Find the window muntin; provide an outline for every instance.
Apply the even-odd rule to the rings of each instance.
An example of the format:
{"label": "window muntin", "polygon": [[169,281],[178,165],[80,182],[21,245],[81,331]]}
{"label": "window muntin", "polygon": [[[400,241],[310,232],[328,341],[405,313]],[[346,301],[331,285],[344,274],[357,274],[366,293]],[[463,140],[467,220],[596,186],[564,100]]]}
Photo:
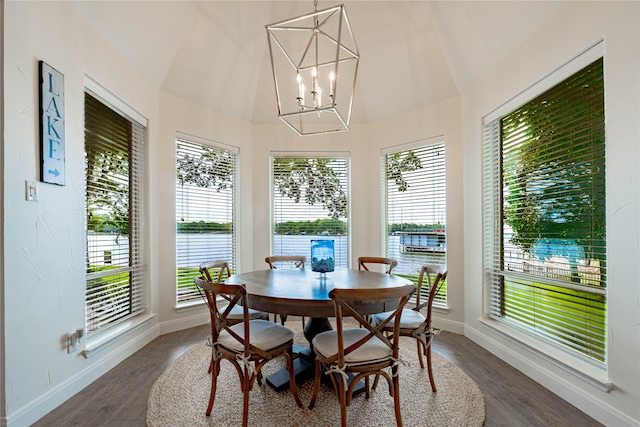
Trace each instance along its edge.
{"label": "window muntin", "polygon": [[237,150],[216,147],[205,143],[193,141],[185,137],[181,137],[176,140],[176,261],[177,265],[176,298],[178,304],[194,301],[200,302],[202,299],[192,279],[199,275],[198,267],[201,262],[212,260],[224,260],[228,262],[232,273],[236,268],[235,187],[237,164]]}
{"label": "window muntin", "polygon": [[487,281],[489,316],[551,342],[596,364],[606,362],[606,205],[603,59],[599,58],[522,106],[486,124],[484,132],[484,208],[485,277]]}
{"label": "window muntin", "polygon": [[[383,170],[385,221],[386,256],[397,259],[399,264],[394,270],[394,274],[402,275],[416,281],[422,265],[429,264],[439,265],[446,271],[446,196],[445,143],[440,138],[412,144],[412,148],[383,152]],[[446,302],[446,282],[436,297],[438,302]]]}
{"label": "window muntin", "polygon": [[144,311],[144,249],[143,245],[144,181],[144,139],[145,127],[118,109],[110,106],[99,96],[87,91],[85,95],[85,175],[86,179],[85,200],[87,244],[86,279],[86,329],[88,336]]}
{"label": "window muntin", "polygon": [[271,156],[272,228],[273,237],[272,244],[272,255],[305,255],[310,266],[311,260],[311,240],[326,239],[334,240],[335,260],[335,268],[348,268],[349,251],[348,232],[350,158],[341,156],[324,157],[320,155],[312,157]]}

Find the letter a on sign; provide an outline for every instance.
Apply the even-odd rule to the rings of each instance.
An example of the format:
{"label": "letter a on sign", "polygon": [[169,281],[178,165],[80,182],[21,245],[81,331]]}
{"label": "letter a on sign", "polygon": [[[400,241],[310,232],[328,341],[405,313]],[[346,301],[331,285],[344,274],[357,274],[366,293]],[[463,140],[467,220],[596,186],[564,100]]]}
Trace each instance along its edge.
{"label": "letter a on sign", "polygon": [[64,96],[64,76],[59,72],[41,60],[39,73],[40,79],[40,132],[41,178],[42,182],[60,185],[65,185],[65,119]]}

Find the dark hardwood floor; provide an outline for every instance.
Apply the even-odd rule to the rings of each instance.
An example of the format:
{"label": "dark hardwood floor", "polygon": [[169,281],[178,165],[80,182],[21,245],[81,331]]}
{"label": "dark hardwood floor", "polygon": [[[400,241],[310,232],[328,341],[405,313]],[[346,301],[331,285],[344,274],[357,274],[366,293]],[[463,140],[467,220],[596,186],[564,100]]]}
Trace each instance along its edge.
{"label": "dark hardwood floor", "polygon": [[[148,393],[156,379],[168,365],[190,347],[205,340],[209,327],[205,325],[161,336],[123,362],[33,425],[39,427],[64,426],[117,426],[145,426]],[[478,385],[483,393],[486,406],[486,427],[503,426],[507,427],[596,426],[602,425],[463,336],[443,331],[434,342],[434,349],[464,370]],[[297,320],[290,318],[288,322]]]}

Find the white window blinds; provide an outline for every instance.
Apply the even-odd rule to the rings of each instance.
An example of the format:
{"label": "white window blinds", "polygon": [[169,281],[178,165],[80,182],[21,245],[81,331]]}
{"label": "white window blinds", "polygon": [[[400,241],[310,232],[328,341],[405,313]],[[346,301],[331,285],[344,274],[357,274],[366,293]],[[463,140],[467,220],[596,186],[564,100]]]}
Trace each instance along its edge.
{"label": "white window blinds", "polygon": [[85,94],[85,156],[87,243],[86,294],[86,333],[91,334],[144,311],[144,249],[143,245],[144,185],[144,126],[122,112],[106,105],[104,100],[88,90]]}
{"label": "white window blinds", "polygon": [[516,109],[486,124],[484,132],[484,237],[485,251],[484,266],[488,289],[489,313],[491,317],[527,331],[596,362],[606,362],[606,226],[605,139],[603,64],[600,58]]}
{"label": "white window blinds", "polygon": [[[446,270],[446,166],[445,144],[440,138],[413,144],[411,148],[383,152],[384,198],[386,213],[386,226],[385,231],[387,244],[386,255],[399,261],[397,266],[393,273],[407,276],[416,281],[422,265],[435,264]],[[446,284],[436,297],[441,301],[446,301]]]}
{"label": "white window blinds", "polygon": [[325,157],[318,155],[313,157],[300,157],[272,156],[271,164],[272,210],[273,232],[273,255],[304,255],[310,263],[311,257],[311,240],[326,239],[334,240],[335,260],[335,268],[348,268],[348,225],[350,161],[348,157],[337,156]]}
{"label": "white window blinds", "polygon": [[199,142],[194,142],[181,136],[176,142],[176,223],[177,303],[203,300],[193,282],[193,278],[199,276],[198,265],[204,261],[223,260],[228,262],[233,274],[236,268],[235,193],[237,150],[230,148],[218,148]]}

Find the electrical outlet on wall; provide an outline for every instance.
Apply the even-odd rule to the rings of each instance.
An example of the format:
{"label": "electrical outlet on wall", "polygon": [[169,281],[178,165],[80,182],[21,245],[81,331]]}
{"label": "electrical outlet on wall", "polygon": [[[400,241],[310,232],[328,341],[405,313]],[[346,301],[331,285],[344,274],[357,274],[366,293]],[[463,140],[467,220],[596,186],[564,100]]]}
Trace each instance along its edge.
{"label": "electrical outlet on wall", "polygon": [[84,329],[80,328],[81,329],[77,329],[75,333],[75,340],[76,346],[80,349],[84,348],[82,347],[84,340]]}
{"label": "electrical outlet on wall", "polygon": [[68,354],[70,354],[76,351],[77,349],[77,340],[78,342],[77,333],[75,332],[73,333],[68,335],[67,338],[68,338],[67,347]]}

